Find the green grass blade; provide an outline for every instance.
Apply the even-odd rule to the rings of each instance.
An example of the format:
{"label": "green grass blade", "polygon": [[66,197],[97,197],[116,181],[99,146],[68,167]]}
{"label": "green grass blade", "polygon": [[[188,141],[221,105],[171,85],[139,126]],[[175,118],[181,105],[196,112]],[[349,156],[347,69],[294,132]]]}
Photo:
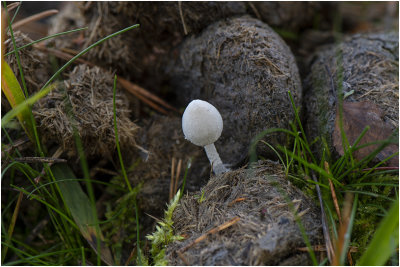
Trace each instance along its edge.
{"label": "green grass blade", "polygon": [[345,236],[345,238],[341,255],[340,256],[340,264],[343,265],[345,264],[345,259],[347,255],[348,250],[350,243],[350,239],[353,228],[355,217],[356,212],[358,207],[358,196],[356,193],[352,206],[352,210],[350,215],[349,222]]}
{"label": "green grass blade", "polygon": [[[80,185],[77,181],[64,181],[70,179],[76,179],[74,174],[67,164],[54,164],[51,168],[52,171],[56,180],[65,180],[58,183],[61,192],[74,220],[78,226],[84,238],[88,241],[90,245],[96,252],[100,256],[103,261],[109,265],[113,265],[113,262],[110,250],[105,246],[101,232],[97,236],[97,232],[96,228],[98,220],[94,216],[92,211],[91,202],[88,197],[83,191]],[[100,241],[99,252],[97,249],[97,242]]]}
{"label": "green grass blade", "polygon": [[[20,192],[12,217],[9,228],[7,232],[6,240],[6,244],[9,244],[12,237],[16,221],[18,215],[21,202],[23,194],[24,193]],[[8,246],[4,246],[4,248],[1,257],[1,261],[3,265],[4,261],[4,260],[6,256],[8,248]]]}
{"label": "green grass blade", "polygon": [[[125,168],[123,161],[119,143],[118,132],[116,113],[116,92],[117,76],[116,74],[114,78],[113,91],[113,117],[115,136],[117,150],[120,163],[123,176],[126,183],[129,191],[132,193],[134,192],[130,184]],[[140,245],[139,212],[136,198],[136,194],[134,194],[134,202],[135,212],[136,226],[137,234],[136,232],[137,243],[136,247],[138,252],[137,253],[137,259],[138,265],[142,265],[141,252]]]}
{"label": "green grass blade", "polygon": [[[19,114],[24,113],[23,119],[21,123],[23,127],[28,124],[28,126],[31,122],[30,114],[25,114],[25,112],[29,106],[33,105],[37,101],[45,96],[52,90],[56,87],[56,84],[51,84],[53,85],[48,86],[27,99],[26,99],[19,103],[11,110],[4,116],[2,117],[1,122],[2,126],[6,126],[14,117],[19,116]],[[33,129],[28,132],[33,135]],[[29,116],[29,120],[27,117],[25,116]]]}
{"label": "green grass blade", "polygon": [[[8,101],[13,109],[17,106],[25,101],[25,96],[19,83],[15,75],[8,64],[4,61],[2,62],[1,81],[2,79],[1,86],[2,90]],[[17,117],[22,127],[30,139],[33,140],[33,135],[30,115],[30,111],[26,105],[24,108],[20,109],[18,113],[15,114]],[[2,126],[3,124],[3,120],[2,118]]]}
{"label": "green grass blade", "polygon": [[391,209],[389,210],[388,215],[384,217],[375,233],[371,242],[357,263],[357,265],[363,265],[361,266],[370,265],[368,266],[377,265],[384,265],[390,257],[395,250],[399,243],[399,203],[398,198],[392,205]]}
{"label": "green grass blade", "polygon": [[96,42],[85,49],[79,53],[71,59],[58,70],[46,83],[42,88],[41,90],[49,85],[53,80],[57,78],[58,75],[62,72],[71,64],[77,59],[86,53],[93,48],[97,46],[105,41],[118,35],[140,26],[139,24],[135,24],[124,29],[109,35],[106,37]]}
{"label": "green grass blade", "polygon": [[[58,33],[44,37],[27,44],[17,48],[17,51],[19,51],[23,49],[33,45],[40,42],[53,38],[71,33],[72,33],[88,29],[87,27],[83,27],[85,28],[80,28],[68,31]],[[4,55],[7,56],[15,52],[15,50],[13,50],[9,52]]]}

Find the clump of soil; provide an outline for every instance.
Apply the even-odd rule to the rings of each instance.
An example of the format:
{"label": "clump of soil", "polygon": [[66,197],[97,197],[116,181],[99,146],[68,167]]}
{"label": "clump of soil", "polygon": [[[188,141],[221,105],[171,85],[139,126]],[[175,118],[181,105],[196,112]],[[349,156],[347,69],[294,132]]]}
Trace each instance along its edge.
{"label": "clump of soil", "polygon": [[[275,127],[288,129],[290,120],[294,119],[294,113],[288,95],[288,89],[292,93],[297,107],[301,106],[302,88],[296,62],[289,48],[284,42],[269,26],[258,20],[244,15],[244,17],[220,21],[210,26],[198,36],[188,37],[179,48],[175,60],[170,62],[169,71],[171,78],[171,87],[175,90],[177,99],[183,105],[187,105],[192,99],[200,99],[208,101],[218,109],[223,117],[224,127],[221,137],[216,144],[223,162],[235,165],[243,161],[247,155],[252,138],[264,130]],[[273,145],[285,144],[285,135],[281,134],[268,135],[268,142]],[[270,157],[275,154],[263,145],[262,154]]]}
{"label": "clump of soil", "polygon": [[[22,69],[27,88],[29,95],[39,90],[43,86],[50,76],[49,75],[50,66],[47,55],[41,52],[37,49],[34,49],[33,46],[31,46],[24,48],[19,51],[19,56]],[[6,62],[7,62],[19,81],[22,89],[22,83],[18,66],[17,59],[14,53],[13,53],[5,57]],[[14,34],[17,49],[34,41],[24,34],[17,30]],[[6,52],[7,53],[15,50],[9,33],[9,39],[5,40]]]}
{"label": "clump of soil", "polygon": [[[64,151],[71,157],[76,155],[74,136],[74,126],[77,131],[82,141],[86,156],[99,156],[110,158],[115,150],[116,145],[115,141],[113,117],[113,75],[97,67],[91,68],[85,65],[79,65],[68,74],[69,78],[67,79],[45,97],[38,101],[33,108],[33,112],[38,123],[43,143],[48,147],[54,144],[61,145]],[[136,143],[135,138],[138,128],[129,118],[128,104],[124,95],[117,87],[116,100],[116,107],[118,131],[121,147],[134,147]]]}
{"label": "clump of soil", "polygon": [[[332,45],[321,48],[311,59],[311,72],[305,81],[305,99],[306,103],[305,107],[307,120],[306,129],[310,142],[317,137],[323,137],[332,149],[333,138],[332,136],[335,129],[336,109],[338,101],[339,88],[342,87],[345,95],[344,102],[361,102],[370,101],[383,111],[382,122],[386,123],[393,130],[398,128],[399,115],[398,110],[398,82],[398,43],[398,35],[393,33],[377,34],[352,35],[336,46]],[[342,84],[338,83],[342,76]],[[321,148],[321,143],[317,144]]]}
{"label": "clump of soil", "polygon": [[[284,263],[288,265],[303,265],[310,264],[307,253],[300,252],[296,249],[305,246],[303,239],[294,215],[294,209],[298,216],[312,245],[320,244],[322,240],[321,222],[319,218],[319,213],[313,202],[285,178],[281,167],[278,163],[267,161],[259,163],[250,169],[241,169],[213,177],[201,191],[183,197],[174,213],[174,222],[175,234],[187,236],[186,240],[172,243],[167,248],[166,256],[170,265],[276,265]],[[210,235],[203,241],[199,242],[183,251],[182,249],[206,232],[231,220],[236,217],[241,218],[238,222],[227,228]],[[199,196],[203,193],[205,199],[200,203]],[[183,254],[178,256],[178,250]],[[186,262],[182,261],[183,257]]]}
{"label": "clump of soil", "polygon": [[143,156],[144,158],[134,169],[129,175],[131,183],[135,185],[140,183],[144,183],[139,194],[141,210],[155,216],[161,216],[168,200],[171,178],[172,158],[175,157],[175,174],[177,173],[176,168],[180,159],[182,160],[179,187],[181,187],[185,171],[191,158],[191,166],[188,172],[185,188],[190,191],[195,191],[205,184],[210,176],[210,164],[203,148],[194,145],[184,139],[181,123],[181,118],[175,117],[153,116],[153,118],[146,121],[138,133],[141,137],[138,143],[148,151],[148,154]]}

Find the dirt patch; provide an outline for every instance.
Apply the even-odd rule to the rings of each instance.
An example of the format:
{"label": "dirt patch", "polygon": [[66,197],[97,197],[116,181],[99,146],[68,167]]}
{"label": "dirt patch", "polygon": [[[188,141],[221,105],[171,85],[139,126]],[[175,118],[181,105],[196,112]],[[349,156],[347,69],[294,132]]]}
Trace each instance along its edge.
{"label": "dirt patch", "polygon": [[[38,123],[43,143],[46,147],[50,147],[55,144],[61,145],[64,151],[71,157],[76,155],[76,147],[73,132],[75,127],[82,141],[86,156],[102,156],[106,158],[111,158],[114,152],[116,146],[115,141],[113,117],[113,75],[96,67],[92,68],[83,65],[79,65],[70,72],[67,79],[45,97],[37,102],[33,109],[34,116]],[[136,143],[135,138],[138,127],[129,119],[129,114],[128,103],[121,88],[117,88],[116,103],[118,130],[121,146],[134,148]]]}
{"label": "dirt patch", "polygon": [[[307,119],[306,130],[310,141],[319,136],[327,140],[328,145],[332,148],[332,134],[334,130],[338,90],[340,85],[343,89],[343,93],[347,95],[343,101],[354,102],[371,101],[384,111],[383,121],[391,125],[393,130],[398,128],[399,115],[398,110],[398,82],[398,34],[387,34],[368,34],[351,36],[337,46],[327,46],[320,49],[311,59],[311,72],[305,81],[305,107]],[[321,142],[317,145],[321,148]],[[338,83],[342,79],[342,84]]]}
{"label": "dirt patch", "polygon": [[173,243],[168,246],[166,254],[170,265],[184,265],[185,263],[177,254],[177,252],[211,229],[220,225],[236,217],[241,218],[238,222],[223,230],[209,236],[204,240],[187,249],[183,254],[183,258],[191,265],[274,265],[284,263],[288,265],[301,265],[310,264],[307,254],[297,252],[297,248],[305,246],[301,233],[296,222],[292,208],[297,211],[308,237],[313,245],[319,244],[322,238],[320,215],[313,202],[298,189],[293,186],[284,176],[280,164],[269,161],[260,162],[252,169],[241,169],[213,177],[202,190],[205,200],[199,203],[201,192],[193,193],[183,197],[174,214],[174,225],[176,234],[188,236],[186,240]]}
{"label": "dirt patch", "polygon": [[[216,145],[223,162],[234,166],[243,161],[248,154],[249,146],[252,138],[265,129],[276,127],[283,128],[289,128],[288,122],[294,117],[287,91],[291,91],[294,97],[296,105],[300,107],[302,89],[297,67],[291,51],[281,38],[267,25],[256,19],[247,16],[217,22],[209,27],[198,36],[188,37],[179,49],[175,61],[170,63],[171,86],[175,91],[178,101],[186,106],[192,99],[200,99],[208,101],[218,109],[223,118],[224,128],[221,136]],[[285,143],[285,135],[268,135],[268,142],[273,145]],[[262,151],[264,155],[273,156],[273,152],[264,145]]]}

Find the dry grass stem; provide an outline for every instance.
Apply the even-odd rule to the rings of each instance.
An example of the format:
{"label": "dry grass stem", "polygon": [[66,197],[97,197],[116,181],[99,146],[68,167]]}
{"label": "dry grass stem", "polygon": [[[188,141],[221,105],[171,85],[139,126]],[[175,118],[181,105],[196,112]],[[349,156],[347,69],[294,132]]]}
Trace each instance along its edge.
{"label": "dry grass stem", "polygon": [[[331,192],[331,194],[334,204],[336,212],[338,216],[340,225],[342,225],[342,220],[339,206],[337,198],[335,191],[334,186],[331,180],[329,179],[328,179]],[[325,161],[324,164],[325,170],[329,173],[330,173],[329,169],[329,165],[328,162]]]}
{"label": "dry grass stem", "polygon": [[44,11],[34,15],[28,17],[17,22],[13,24],[12,28],[15,30],[25,25],[39,20],[53,15],[57,14],[59,11],[55,9],[51,9],[51,10]]}
{"label": "dry grass stem", "polygon": [[204,240],[208,235],[213,234],[214,234],[227,228],[233,225],[239,221],[241,219],[238,217],[236,217],[227,222],[210,230],[196,239],[192,242],[180,250],[182,252],[186,251],[188,249],[198,243]]}
{"label": "dry grass stem", "polygon": [[174,180],[175,174],[174,176],[175,172],[175,157],[172,157],[171,168],[171,175],[170,186],[169,197],[169,201],[171,200],[173,196],[173,192],[175,179]]}

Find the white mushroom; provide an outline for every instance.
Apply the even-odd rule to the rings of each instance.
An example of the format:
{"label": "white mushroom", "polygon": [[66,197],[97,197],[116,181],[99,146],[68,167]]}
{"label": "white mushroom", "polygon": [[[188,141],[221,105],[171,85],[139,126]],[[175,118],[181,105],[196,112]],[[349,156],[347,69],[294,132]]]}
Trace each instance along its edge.
{"label": "white mushroom", "polygon": [[205,150],[214,172],[216,175],[229,171],[223,164],[215,147],[214,142],[220,137],[223,127],[223,121],[221,115],[215,107],[206,101],[198,100],[192,100],[185,110],[182,119],[182,127],[185,138],[194,144],[199,146],[203,146]]}

